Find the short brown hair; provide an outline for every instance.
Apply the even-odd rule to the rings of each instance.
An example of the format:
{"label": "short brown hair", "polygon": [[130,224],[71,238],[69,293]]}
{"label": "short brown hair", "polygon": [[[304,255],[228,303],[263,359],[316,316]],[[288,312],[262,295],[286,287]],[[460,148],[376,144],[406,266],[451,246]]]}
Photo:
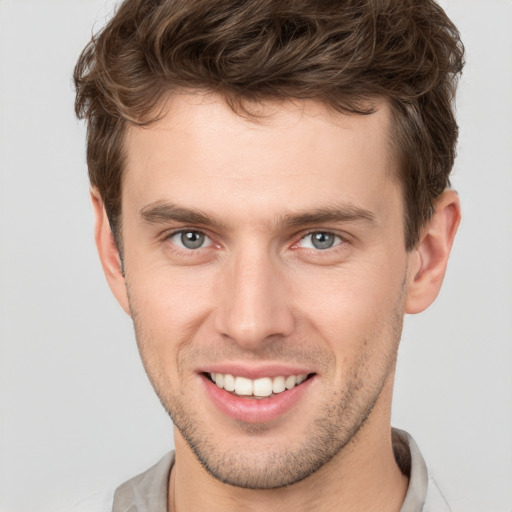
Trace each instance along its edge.
{"label": "short brown hair", "polygon": [[456,28],[441,8],[431,0],[125,0],[112,19],[87,45],[77,62],[74,77],[77,92],[75,107],[77,116],[88,120],[87,159],[91,184],[100,190],[114,235],[119,236],[124,134],[129,124],[146,125],[156,120],[155,108],[166,94],[185,90],[211,91],[221,94],[239,114],[247,103],[288,98],[317,100],[343,113],[368,114],[372,98],[383,98],[390,103],[393,116],[391,139],[405,200],[405,245],[410,250],[417,244],[420,229],[432,214],[435,200],[449,184],[449,175],[453,165],[458,131],[453,109],[453,102],[457,80],[463,66],[463,46]]}

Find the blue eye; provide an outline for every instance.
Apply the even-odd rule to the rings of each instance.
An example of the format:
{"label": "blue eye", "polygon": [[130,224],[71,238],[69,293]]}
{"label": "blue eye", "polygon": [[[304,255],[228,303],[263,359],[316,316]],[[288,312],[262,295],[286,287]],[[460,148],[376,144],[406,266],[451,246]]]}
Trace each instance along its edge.
{"label": "blue eye", "polygon": [[340,244],[342,240],[340,237],[330,232],[318,231],[309,234],[302,238],[299,244],[301,247],[306,248],[320,250],[326,250]]}
{"label": "blue eye", "polygon": [[170,239],[174,244],[180,247],[185,249],[192,250],[199,249],[211,245],[211,240],[203,233],[199,231],[191,230],[183,230],[173,234]]}

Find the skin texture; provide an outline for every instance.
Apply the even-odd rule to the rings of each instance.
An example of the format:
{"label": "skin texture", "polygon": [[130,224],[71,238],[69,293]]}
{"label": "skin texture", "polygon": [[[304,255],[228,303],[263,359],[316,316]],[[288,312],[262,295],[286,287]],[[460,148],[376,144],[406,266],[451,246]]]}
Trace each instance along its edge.
{"label": "skin texture", "polygon": [[[408,484],[396,465],[391,448],[390,417],[393,378],[404,313],[421,312],[436,298],[461,212],[456,194],[448,190],[439,199],[435,215],[421,235],[421,241],[413,251],[405,251],[402,197],[387,139],[390,112],[383,101],[371,116],[350,116],[331,113],[313,102],[266,104],[259,107],[266,115],[257,122],[237,116],[217,96],[179,95],[168,102],[166,115],[150,128],[129,128],[126,139],[126,164],[122,200],[122,233],[124,276],[99,194],[92,192],[97,218],[96,238],[105,273],[115,296],[134,322],[139,349],[150,380],[174,422],[177,462],[172,478],[174,510],[304,510],[333,510],[343,502],[347,510],[399,510]],[[298,398],[281,413],[267,421],[245,421],[220,411],[207,392],[206,368],[234,368],[232,373],[265,375],[279,366],[279,372],[310,374]],[[313,246],[311,233],[330,233],[333,246],[321,250]],[[206,238],[196,250],[182,245],[183,230]]]}

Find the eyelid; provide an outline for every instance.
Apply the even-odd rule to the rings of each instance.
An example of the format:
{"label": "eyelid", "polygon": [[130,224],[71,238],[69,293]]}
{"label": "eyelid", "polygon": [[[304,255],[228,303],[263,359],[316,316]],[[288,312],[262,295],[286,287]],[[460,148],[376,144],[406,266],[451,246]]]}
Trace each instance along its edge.
{"label": "eyelid", "polygon": [[[176,228],[163,234],[162,239],[165,241],[170,241],[176,248],[178,250],[190,253],[199,251],[213,246],[219,249],[221,246],[204,228],[182,227]],[[325,249],[320,249],[312,247],[303,249],[319,252],[327,252],[335,249],[340,246],[350,242],[350,238],[348,235],[340,233],[332,229],[311,229],[298,235],[290,247],[292,249],[300,249],[300,243],[306,238],[316,233],[321,233],[333,235],[336,239],[333,246]],[[195,232],[203,235],[208,242],[207,244],[196,249],[191,249],[171,241],[172,238],[185,232]]]}
{"label": "eyelid", "polygon": [[[197,252],[201,250],[212,246],[217,245],[209,234],[205,230],[196,228],[181,227],[168,232],[164,235],[163,239],[172,243],[178,250],[186,252]],[[208,241],[207,245],[204,245],[196,249],[192,249],[184,246],[183,245],[172,240],[176,236],[188,232],[192,232],[200,234],[205,237],[205,242]]]}
{"label": "eyelid", "polygon": [[336,240],[335,239],[334,245],[328,248],[324,249],[320,249],[313,247],[301,247],[304,249],[319,252],[327,252],[331,250],[334,250],[345,243],[349,242],[349,237],[334,230],[330,229],[311,229],[306,232],[301,234],[298,240],[292,244],[292,249],[296,249],[301,248],[300,244],[303,240],[312,235],[317,233],[328,234],[334,236]]}

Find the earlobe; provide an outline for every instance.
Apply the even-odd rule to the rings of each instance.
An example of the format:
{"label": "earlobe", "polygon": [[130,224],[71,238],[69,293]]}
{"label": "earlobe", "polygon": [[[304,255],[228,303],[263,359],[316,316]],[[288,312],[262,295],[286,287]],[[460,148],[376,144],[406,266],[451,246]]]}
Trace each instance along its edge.
{"label": "earlobe", "polygon": [[99,192],[96,188],[91,188],[90,192],[95,216],[95,241],[100,259],[106,278],[111,290],[119,303],[122,306],[126,313],[130,315],[130,310],[123,270],[121,258],[113,236],[101,196]]}
{"label": "earlobe", "polygon": [[413,314],[421,312],[431,305],[439,293],[446,270],[450,253],[460,220],[461,215],[459,198],[455,190],[447,190],[437,199],[435,207],[435,213],[422,231],[419,243],[412,253],[410,259],[407,293],[405,308],[406,313]]}

